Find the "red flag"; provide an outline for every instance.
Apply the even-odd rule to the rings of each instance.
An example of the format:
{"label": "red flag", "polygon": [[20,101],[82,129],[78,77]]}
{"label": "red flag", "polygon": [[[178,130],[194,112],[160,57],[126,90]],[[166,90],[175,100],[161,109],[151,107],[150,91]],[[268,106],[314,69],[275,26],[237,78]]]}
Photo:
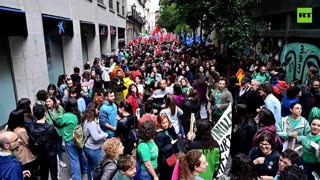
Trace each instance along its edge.
{"label": "red flag", "polygon": [[155,36],[159,31],[160,33],[160,26],[159,28],[158,24],[156,24],[155,27],[154,31],[152,32],[152,36]]}
{"label": "red flag", "polygon": [[161,50],[160,44],[159,44],[155,47],[156,51],[156,55],[161,55],[162,51]]}
{"label": "red flag", "polygon": [[160,44],[165,40],[165,36],[161,33],[159,36],[159,40],[158,40]]}

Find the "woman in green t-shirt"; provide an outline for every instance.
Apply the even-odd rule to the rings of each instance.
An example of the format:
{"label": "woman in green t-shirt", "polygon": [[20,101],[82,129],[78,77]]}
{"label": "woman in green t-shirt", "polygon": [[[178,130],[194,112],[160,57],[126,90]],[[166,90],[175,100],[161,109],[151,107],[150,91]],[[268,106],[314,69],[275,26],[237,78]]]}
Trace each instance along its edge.
{"label": "woman in green t-shirt", "polygon": [[157,163],[158,157],[158,148],[153,139],[155,138],[156,132],[156,127],[154,122],[150,120],[144,122],[138,130],[138,134],[140,141],[137,148],[138,152],[138,157],[141,162],[141,168],[140,179],[147,180],[157,180],[159,179],[157,175],[156,170],[158,166],[158,161]]}
{"label": "woman in green t-shirt", "polygon": [[[59,164],[61,167],[65,167],[67,166],[65,162],[62,159],[62,144],[61,129],[56,126],[56,123],[59,117],[62,117],[63,113],[64,115],[64,110],[62,106],[59,105],[56,96],[52,95],[49,95],[47,98],[45,103],[46,107],[47,110],[45,115],[46,119],[46,122],[51,125],[54,125],[55,128],[60,137],[58,143],[58,150],[59,160]],[[54,123],[55,121],[55,125]]]}
{"label": "woman in green t-shirt", "polygon": [[314,179],[313,175],[312,174],[313,171],[320,175],[320,147],[320,119],[318,118],[314,118],[311,122],[311,130],[309,134],[302,140],[302,156],[301,156],[305,174],[306,174],[308,178],[306,179]]}
{"label": "woman in green t-shirt", "polygon": [[295,102],[290,105],[290,110],[291,114],[283,118],[282,119],[279,123],[277,127],[277,134],[284,140],[285,140],[283,144],[283,151],[287,149],[289,149],[293,150],[300,145],[301,145],[301,141],[304,136],[310,131],[310,127],[308,122],[305,118],[301,116],[302,111],[302,107],[299,103]]}

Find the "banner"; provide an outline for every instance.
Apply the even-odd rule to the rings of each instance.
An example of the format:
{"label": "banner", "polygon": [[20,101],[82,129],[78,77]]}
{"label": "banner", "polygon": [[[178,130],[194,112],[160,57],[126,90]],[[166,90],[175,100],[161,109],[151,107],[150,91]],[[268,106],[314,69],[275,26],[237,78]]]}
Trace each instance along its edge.
{"label": "banner", "polygon": [[217,175],[217,177],[221,176],[225,171],[225,167],[227,163],[230,152],[231,139],[232,125],[232,103],[230,103],[228,107],[215,125],[211,131],[211,133],[215,140],[219,144],[220,150],[220,166]]}

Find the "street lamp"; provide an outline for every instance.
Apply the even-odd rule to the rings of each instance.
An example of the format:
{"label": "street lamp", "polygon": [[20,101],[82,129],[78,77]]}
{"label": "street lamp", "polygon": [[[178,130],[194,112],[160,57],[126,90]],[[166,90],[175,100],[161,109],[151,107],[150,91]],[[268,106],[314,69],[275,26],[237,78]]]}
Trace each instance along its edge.
{"label": "street lamp", "polygon": [[133,24],[133,35],[134,37],[135,29],[135,25],[136,11],[136,6],[134,2],[132,6],[132,10]]}
{"label": "street lamp", "polygon": [[136,14],[136,7],[135,2],[132,6],[132,14],[134,18]]}

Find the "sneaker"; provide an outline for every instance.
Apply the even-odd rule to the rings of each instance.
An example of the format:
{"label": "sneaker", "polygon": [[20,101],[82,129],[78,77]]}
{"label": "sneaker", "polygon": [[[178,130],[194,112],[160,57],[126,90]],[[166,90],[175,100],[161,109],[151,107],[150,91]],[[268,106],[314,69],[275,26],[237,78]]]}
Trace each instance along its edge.
{"label": "sneaker", "polygon": [[68,165],[67,164],[61,160],[60,159],[59,165],[64,168]]}

